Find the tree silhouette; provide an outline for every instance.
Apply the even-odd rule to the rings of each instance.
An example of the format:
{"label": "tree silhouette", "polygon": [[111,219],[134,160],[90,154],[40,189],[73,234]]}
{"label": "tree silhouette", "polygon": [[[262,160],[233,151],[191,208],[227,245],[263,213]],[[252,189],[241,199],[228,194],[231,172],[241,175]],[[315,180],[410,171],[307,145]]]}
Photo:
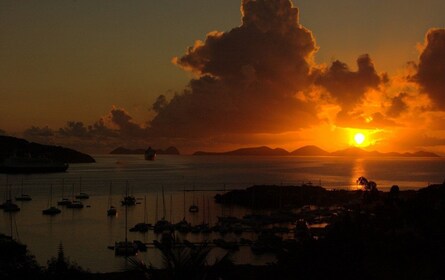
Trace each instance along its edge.
{"label": "tree silhouette", "polygon": [[228,267],[233,265],[228,252],[221,258],[210,264],[208,261],[211,250],[207,243],[196,245],[185,241],[181,243],[174,237],[170,234],[164,234],[160,242],[156,240],[154,242],[155,247],[161,252],[163,260],[163,266],[161,270],[156,270],[151,264],[147,265],[134,258],[130,258],[130,261],[136,270],[142,271],[148,279],[218,279],[221,275]]}
{"label": "tree silhouette", "polygon": [[378,199],[378,194],[377,184],[373,181],[367,181],[369,180],[362,176],[356,180],[357,184],[363,186],[366,192],[364,194],[364,198],[365,202],[370,202],[374,201]]}

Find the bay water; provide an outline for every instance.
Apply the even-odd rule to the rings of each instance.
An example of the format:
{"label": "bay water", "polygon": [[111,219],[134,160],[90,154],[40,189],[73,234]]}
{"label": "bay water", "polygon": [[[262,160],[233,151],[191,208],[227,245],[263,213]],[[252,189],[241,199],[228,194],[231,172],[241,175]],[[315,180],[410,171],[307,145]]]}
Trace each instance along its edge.
{"label": "bay water", "polygon": [[[26,193],[32,197],[32,201],[16,202],[22,210],[14,214],[0,212],[0,233],[10,235],[25,244],[41,265],[46,265],[47,260],[57,255],[59,244],[63,245],[65,254],[72,261],[93,272],[110,272],[125,269],[127,265],[125,258],[115,256],[108,246],[113,246],[115,241],[123,241],[127,229],[128,240],[140,240],[149,244],[160,237],[151,231],[146,233],[128,232],[128,228],[139,222],[153,223],[163,217],[175,224],[184,218],[193,225],[205,222],[213,224],[217,221],[217,216],[228,215],[241,217],[251,211],[240,207],[224,207],[214,202],[214,196],[235,189],[242,189],[255,185],[296,185],[307,184],[320,185],[328,189],[357,189],[356,179],[361,176],[376,182],[379,190],[388,191],[392,185],[398,185],[401,190],[417,189],[436,183],[442,183],[445,178],[445,158],[374,158],[316,157],[213,156],[158,155],[155,161],[145,161],[142,155],[93,155],[97,163],[87,164],[71,164],[67,172],[46,174],[10,175],[0,174],[0,201]],[[55,216],[42,216],[42,210],[54,205],[63,197],[71,198],[81,192],[89,194],[90,198],[81,201],[86,205],[83,209],[67,209],[60,205],[62,213]],[[273,256],[251,254],[249,247],[242,247],[233,257],[236,263],[260,264],[273,261]],[[137,258],[158,267],[162,265],[162,258],[157,250],[149,248],[147,252],[138,253]],[[208,235],[187,233],[178,237],[194,242],[210,241],[221,236],[215,233]],[[138,204],[127,208],[127,220],[125,221],[125,208],[120,202],[126,192],[136,197]],[[118,208],[117,217],[108,217],[106,213],[110,203]],[[188,206],[196,203],[200,208],[199,213],[189,213]],[[229,234],[223,237],[229,241],[239,240],[240,236]],[[254,233],[243,233],[241,237],[254,240]],[[225,251],[217,248],[214,253],[216,257]]]}

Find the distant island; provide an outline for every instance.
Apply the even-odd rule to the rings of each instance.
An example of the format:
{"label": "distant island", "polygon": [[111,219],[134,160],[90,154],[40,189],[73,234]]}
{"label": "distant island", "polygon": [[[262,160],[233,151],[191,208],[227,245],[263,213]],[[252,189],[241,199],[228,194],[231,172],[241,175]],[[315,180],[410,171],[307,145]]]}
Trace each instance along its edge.
{"label": "distant island", "polygon": [[42,157],[67,163],[92,163],[96,162],[94,158],[89,155],[72,149],[59,146],[49,145],[45,145],[28,141],[24,139],[8,136],[0,136],[0,161],[2,161],[6,158],[16,155],[19,156],[28,155],[32,157]]}
{"label": "distant island", "polygon": [[351,147],[346,149],[333,152],[328,152],[316,146],[308,145],[290,152],[280,148],[273,149],[266,146],[246,148],[243,148],[231,151],[223,152],[211,152],[199,151],[192,154],[197,156],[208,155],[231,155],[254,156],[338,156],[361,157],[441,157],[438,155],[431,152],[420,151],[412,153],[404,153],[392,152],[384,153],[376,151],[368,151],[355,147]]}
{"label": "distant island", "polygon": [[[124,147],[118,147],[110,152],[110,154],[144,154],[146,150],[147,149],[136,148],[138,149],[128,149]],[[172,155],[178,155],[180,154],[179,150],[175,147],[171,146],[164,150],[162,149],[154,149],[159,156],[159,154]]]}

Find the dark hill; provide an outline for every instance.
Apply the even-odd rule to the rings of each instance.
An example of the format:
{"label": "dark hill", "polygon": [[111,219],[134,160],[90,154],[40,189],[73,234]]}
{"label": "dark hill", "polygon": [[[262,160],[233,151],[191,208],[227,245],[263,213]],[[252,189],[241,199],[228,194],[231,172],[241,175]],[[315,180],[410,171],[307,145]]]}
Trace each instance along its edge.
{"label": "dark hill", "polygon": [[8,136],[0,136],[0,159],[6,158],[15,154],[20,156],[29,154],[33,157],[47,157],[47,158],[65,162],[68,163],[91,163],[95,162],[95,159],[89,155],[72,149],[59,146],[49,145],[45,145],[32,142],[28,142],[27,140]]}
{"label": "dark hill", "polygon": [[257,147],[243,148],[231,151],[221,152],[211,152],[199,151],[194,153],[193,155],[228,155],[257,156],[289,156],[287,155],[296,156],[337,156],[360,157],[439,157],[439,155],[429,152],[421,151],[413,153],[401,153],[393,152],[383,153],[376,151],[367,151],[357,147],[350,147],[346,149],[333,152],[328,152],[314,145],[308,145],[295,150],[290,153],[283,149],[279,148],[272,149],[266,146]]}
{"label": "dark hill", "polygon": [[305,146],[293,151],[289,154],[296,156],[329,156],[330,154],[330,153],[316,146],[311,145],[309,146]]}
{"label": "dark hill", "polygon": [[393,152],[383,153],[376,151],[366,151],[362,149],[355,147],[351,147],[349,148],[331,153],[331,155],[336,156],[359,156],[364,157],[368,156],[387,157],[440,157],[437,154],[429,152],[420,151],[413,153],[401,153]]}
{"label": "dark hill", "polygon": [[286,156],[290,153],[285,150],[280,148],[272,149],[268,147],[264,146],[260,146],[262,147],[244,148],[238,149],[233,151],[223,152],[207,152],[199,151],[194,153],[194,155],[233,155],[254,156]]}

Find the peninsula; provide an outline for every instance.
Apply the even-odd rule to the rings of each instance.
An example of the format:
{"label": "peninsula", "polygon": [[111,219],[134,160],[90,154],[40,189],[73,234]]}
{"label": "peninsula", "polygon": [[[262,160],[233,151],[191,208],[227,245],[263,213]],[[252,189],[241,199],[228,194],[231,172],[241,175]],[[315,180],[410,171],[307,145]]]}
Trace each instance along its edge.
{"label": "peninsula", "polygon": [[59,146],[49,145],[45,145],[28,141],[24,139],[7,136],[0,136],[0,161],[15,155],[19,156],[28,155],[32,157],[39,158],[43,157],[49,159],[58,161],[66,163],[92,163],[96,162],[94,158],[87,154],[68,148]]}

